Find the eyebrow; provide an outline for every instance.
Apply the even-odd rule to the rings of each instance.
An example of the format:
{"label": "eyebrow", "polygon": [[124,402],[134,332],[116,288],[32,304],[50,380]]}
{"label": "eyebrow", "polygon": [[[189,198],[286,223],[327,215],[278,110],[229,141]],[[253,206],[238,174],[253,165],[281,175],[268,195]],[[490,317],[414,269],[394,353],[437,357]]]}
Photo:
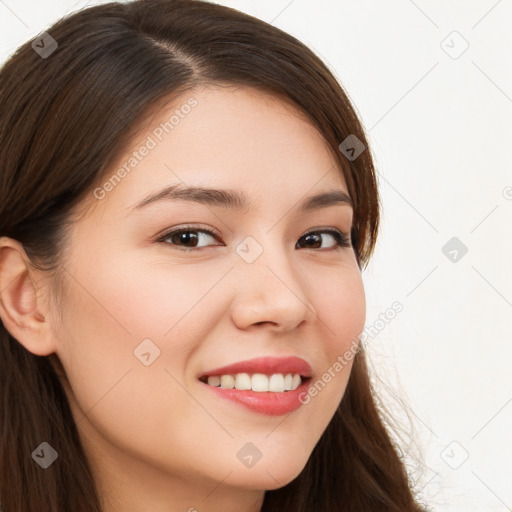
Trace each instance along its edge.
{"label": "eyebrow", "polygon": [[[211,206],[230,208],[238,212],[246,211],[252,207],[252,203],[249,202],[245,193],[229,189],[218,189],[190,186],[181,186],[181,184],[168,186],[157,192],[150,195],[130,209],[130,213],[134,210],[140,209],[148,205],[164,200],[178,200],[191,201]],[[335,205],[345,204],[353,207],[353,202],[349,195],[343,190],[333,189],[308,197],[299,204],[299,212],[305,212]]]}

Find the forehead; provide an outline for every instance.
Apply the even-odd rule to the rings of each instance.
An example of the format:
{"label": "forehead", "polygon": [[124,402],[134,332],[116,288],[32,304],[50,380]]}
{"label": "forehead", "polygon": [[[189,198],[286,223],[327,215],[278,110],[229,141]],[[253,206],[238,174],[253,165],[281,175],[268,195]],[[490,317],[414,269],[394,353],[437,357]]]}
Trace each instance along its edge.
{"label": "forehead", "polygon": [[339,161],[332,155],[332,149],[306,116],[287,99],[251,88],[230,86],[210,86],[185,92],[149,112],[128,146],[108,169],[98,184],[108,190],[102,202],[102,208],[114,208],[118,211],[128,211],[137,202],[165,186],[176,184],[241,190],[249,198],[260,202],[266,198],[273,201],[296,200],[314,189],[337,188],[347,191]]}

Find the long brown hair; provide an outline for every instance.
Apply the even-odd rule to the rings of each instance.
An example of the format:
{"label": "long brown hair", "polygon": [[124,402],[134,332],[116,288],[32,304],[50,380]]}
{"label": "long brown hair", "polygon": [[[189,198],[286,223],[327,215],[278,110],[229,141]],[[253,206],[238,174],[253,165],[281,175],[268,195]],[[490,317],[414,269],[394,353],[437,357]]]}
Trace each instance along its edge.
{"label": "long brown hair", "polygon": [[[46,31],[57,43],[56,48],[48,38],[36,48],[28,41],[11,56],[0,71],[0,235],[19,240],[35,268],[52,274],[57,284],[73,215],[127,143],[144,116],[161,102],[199,85],[226,83],[249,86],[289,99],[305,113],[326,139],[340,163],[354,206],[354,222],[351,235],[359,266],[365,268],[375,246],[379,224],[379,200],[374,166],[364,130],[345,92],[326,65],[300,41],[269,24],[231,8],[197,0],[140,0],[127,3],[109,3],[85,9],[61,19]],[[102,512],[99,492],[76,428],[66,396],[52,363],[56,356],[40,357],[26,350],[0,322],[0,502],[3,512],[51,511],[58,512]],[[408,473],[386,426],[369,379],[363,346],[355,356],[346,392],[336,412],[299,476],[286,486],[266,492],[262,511],[312,512],[351,511],[373,511],[420,512]],[[43,472],[30,455],[43,440],[59,448],[58,460]],[[367,148],[356,159],[348,158],[338,147],[351,134]],[[47,56],[35,49],[45,47]],[[0,290],[9,285],[0,282]]]}

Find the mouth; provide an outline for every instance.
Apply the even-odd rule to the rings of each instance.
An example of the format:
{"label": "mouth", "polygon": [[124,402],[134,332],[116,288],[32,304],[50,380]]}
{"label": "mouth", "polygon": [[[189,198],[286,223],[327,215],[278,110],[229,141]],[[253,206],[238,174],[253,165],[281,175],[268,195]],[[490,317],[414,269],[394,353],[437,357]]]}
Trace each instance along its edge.
{"label": "mouth", "polygon": [[312,378],[298,374],[255,374],[242,373],[238,374],[228,374],[209,376],[202,376],[199,380],[206,391],[222,401],[231,402],[236,407],[242,407],[254,414],[272,416],[280,416],[294,412],[306,403],[304,399],[308,392]]}
{"label": "mouth", "polygon": [[288,414],[298,409],[305,403],[302,398],[307,394],[313,375],[311,365],[305,360],[296,356],[278,357],[266,356],[238,362],[206,371],[197,377],[204,389],[217,398],[231,402],[259,414],[274,416]]}
{"label": "mouth", "polygon": [[265,356],[244,361],[236,362],[218,368],[207,370],[198,377],[202,382],[211,386],[229,389],[282,392],[294,390],[307,379],[312,377],[312,367],[306,360],[296,356],[279,357]]}
{"label": "mouth", "polygon": [[199,378],[200,381],[210,386],[225,389],[234,389],[242,391],[281,393],[296,390],[297,388],[311,380],[311,377],[295,373],[275,373],[271,374],[257,373],[252,374],[244,372],[243,373],[214,375],[204,375]]}

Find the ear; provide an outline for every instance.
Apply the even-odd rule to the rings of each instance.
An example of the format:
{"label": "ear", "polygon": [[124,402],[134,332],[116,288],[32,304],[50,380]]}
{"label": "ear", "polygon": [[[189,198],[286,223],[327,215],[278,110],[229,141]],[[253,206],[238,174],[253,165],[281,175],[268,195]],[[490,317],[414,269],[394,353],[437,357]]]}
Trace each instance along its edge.
{"label": "ear", "polygon": [[[51,328],[48,302],[38,296],[44,288],[36,285],[37,272],[33,268],[22,244],[15,240],[4,236],[0,238],[0,317],[5,327],[13,337],[31,353],[41,356],[46,356],[56,351],[56,345]],[[44,279],[40,279],[41,284]]]}

